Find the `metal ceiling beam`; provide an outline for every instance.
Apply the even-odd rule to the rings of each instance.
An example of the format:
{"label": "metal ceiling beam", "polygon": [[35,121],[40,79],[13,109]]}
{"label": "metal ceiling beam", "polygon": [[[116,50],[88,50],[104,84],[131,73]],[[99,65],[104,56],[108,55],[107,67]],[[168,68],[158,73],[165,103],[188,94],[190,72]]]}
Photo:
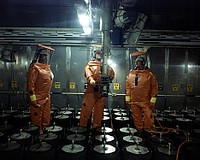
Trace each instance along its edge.
{"label": "metal ceiling beam", "polygon": [[[141,33],[139,38],[138,39],[137,44],[135,44],[135,47],[142,46],[161,47],[186,47],[184,48],[191,47],[200,48],[200,31],[183,31],[165,30],[143,30]],[[129,34],[127,33],[124,34],[124,39],[126,40]],[[124,42],[124,44],[129,44],[126,42]]]}
{"label": "metal ceiling beam", "polygon": [[56,45],[62,45],[75,46],[73,45],[81,46],[85,46],[89,44],[99,44],[101,43],[100,38],[101,40],[101,36],[100,31],[95,31],[93,35],[94,36],[90,36],[83,34],[83,30],[80,28],[66,28],[68,29],[60,28],[10,28],[4,27],[6,28],[0,28],[0,44],[21,44],[19,45],[26,44],[24,45],[31,44],[39,44],[37,43]]}
{"label": "metal ceiling beam", "polygon": [[[101,44],[101,38],[102,38],[100,30],[95,30],[93,36],[84,35],[82,28],[25,28],[21,28],[0,27],[0,44],[5,44],[28,45],[33,45],[41,43],[48,45],[54,45],[77,46],[86,46],[96,44]],[[200,48],[200,31],[183,31],[161,30],[143,30],[140,35],[137,44],[131,45],[127,43],[128,32],[125,33],[123,37],[124,41],[123,45],[114,45],[110,47],[138,47],[142,46],[159,47],[169,47]]]}

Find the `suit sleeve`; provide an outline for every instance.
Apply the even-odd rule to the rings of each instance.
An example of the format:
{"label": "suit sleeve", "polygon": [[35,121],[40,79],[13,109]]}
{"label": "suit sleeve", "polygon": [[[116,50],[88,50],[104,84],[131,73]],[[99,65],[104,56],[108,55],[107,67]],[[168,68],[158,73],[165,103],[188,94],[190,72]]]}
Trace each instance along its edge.
{"label": "suit sleeve", "polygon": [[28,77],[27,78],[28,82],[27,80],[28,88],[28,92],[30,95],[34,95],[35,93],[35,84],[38,76],[38,72],[35,67],[31,67],[28,72]]}
{"label": "suit sleeve", "polygon": [[93,74],[88,64],[87,66],[86,64],[84,74],[88,82],[89,81],[92,79],[93,79]]}
{"label": "suit sleeve", "polygon": [[130,90],[131,92],[130,88],[129,79],[129,74],[126,78],[126,96],[130,96]]}

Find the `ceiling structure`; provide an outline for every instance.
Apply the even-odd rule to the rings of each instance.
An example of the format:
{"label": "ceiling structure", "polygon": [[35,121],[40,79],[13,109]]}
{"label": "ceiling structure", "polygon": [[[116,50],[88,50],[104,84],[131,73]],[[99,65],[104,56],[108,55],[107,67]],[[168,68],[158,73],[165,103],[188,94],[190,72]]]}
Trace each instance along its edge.
{"label": "ceiling structure", "polygon": [[[84,5],[84,0],[36,0],[1,0],[0,5],[0,43],[13,43],[17,44],[22,43],[34,43],[39,42],[47,44],[79,45],[86,45],[89,43],[95,44],[96,43],[100,43],[101,34],[99,30],[99,14],[104,0],[91,0],[95,30],[92,36],[87,36],[82,34],[82,30],[77,15],[76,4]],[[200,0],[109,0],[111,3],[111,29],[114,31],[110,34],[112,38],[118,39],[118,42],[111,44],[122,46],[132,46],[127,40],[130,35],[131,28],[134,28],[137,22],[138,14],[142,13],[147,16],[147,20],[144,23],[136,43],[132,45],[141,46],[145,45],[148,46],[185,46],[196,47],[200,46]],[[114,20],[116,15],[119,10],[119,6],[122,6],[125,13],[123,17],[129,20],[121,27],[117,27]]]}

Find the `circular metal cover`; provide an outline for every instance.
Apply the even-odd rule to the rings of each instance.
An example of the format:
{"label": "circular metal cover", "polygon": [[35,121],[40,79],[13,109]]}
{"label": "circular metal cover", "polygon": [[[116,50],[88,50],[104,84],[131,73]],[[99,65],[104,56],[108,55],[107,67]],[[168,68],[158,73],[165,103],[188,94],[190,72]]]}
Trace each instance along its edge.
{"label": "circular metal cover", "polygon": [[30,114],[30,110],[24,110],[24,114]]}
{"label": "circular metal cover", "polygon": [[50,114],[54,114],[54,111],[52,110],[51,109]]}
{"label": "circular metal cover", "polygon": [[69,107],[66,109],[73,112],[74,110],[75,112],[75,108],[71,107]]}
{"label": "circular metal cover", "polygon": [[122,108],[114,108],[113,110],[114,112],[125,111],[126,113],[126,110]]}
{"label": "circular metal cover", "polygon": [[29,126],[24,128],[23,130],[26,132],[27,131],[33,131],[38,129],[40,127],[32,125],[29,127]]}
{"label": "circular metal cover", "polygon": [[37,143],[37,144],[30,145],[28,149],[33,152],[43,152],[48,151],[52,149],[52,145],[48,144],[49,143],[42,142],[41,144]]}
{"label": "circular metal cover", "polygon": [[117,116],[126,116],[129,115],[125,112],[115,112],[114,115]]}
{"label": "circular metal cover", "polygon": [[171,122],[174,121],[170,118],[164,118],[163,120],[167,122]]}
{"label": "circular metal cover", "polygon": [[174,111],[170,110],[164,110],[164,113],[172,113]]}
{"label": "circular metal cover", "polygon": [[200,134],[200,129],[194,129],[194,133]]}
{"label": "circular metal cover", "polygon": [[82,133],[87,131],[87,128],[86,127],[76,126],[77,127],[72,127],[71,126],[70,131],[75,133],[77,130],[77,133]]}
{"label": "circular metal cover", "polygon": [[103,112],[104,111],[105,112],[109,112],[109,109],[108,108],[104,108]]}
{"label": "circular metal cover", "polygon": [[49,126],[51,127],[46,127],[48,128],[44,129],[50,132],[57,132],[62,131],[62,127],[58,126]]}
{"label": "circular metal cover", "polygon": [[62,151],[66,152],[67,153],[77,153],[85,151],[84,150],[84,146],[77,144],[68,144],[70,145],[65,145],[62,147]]}
{"label": "circular metal cover", "polygon": [[0,144],[0,151],[11,151],[19,149],[21,146],[19,143],[11,143],[7,144],[9,143],[3,143],[5,144]]}
{"label": "circular metal cover", "polygon": [[160,121],[164,121],[164,117],[157,117],[156,119]]}
{"label": "circular metal cover", "polygon": [[188,116],[196,118],[200,118],[200,115],[194,114],[188,114]]}
{"label": "circular metal cover", "polygon": [[113,131],[113,129],[109,127],[102,127],[100,129],[99,127],[96,131],[101,133],[105,133],[103,132],[108,133],[114,132]]}
{"label": "circular metal cover", "polygon": [[78,141],[84,140],[87,138],[83,135],[79,134],[71,134],[73,135],[68,135],[67,138],[68,140],[73,141],[71,140]]}
{"label": "circular metal cover", "polygon": [[65,111],[60,111],[59,114],[70,115],[72,114],[72,112],[67,110]]}
{"label": "circular metal cover", "polygon": [[128,121],[130,119],[127,117],[116,117],[115,119],[119,121]]}
{"label": "circular metal cover", "polygon": [[16,118],[26,118],[31,116],[26,114],[22,115],[24,114],[21,114],[13,116]]}
{"label": "circular metal cover", "polygon": [[58,115],[53,118],[58,119],[62,119],[60,120],[68,119],[70,117],[67,115]]}
{"label": "circular metal cover", "polygon": [[80,115],[81,113],[81,111],[79,111],[78,110],[77,115]]}
{"label": "circular metal cover", "polygon": [[124,136],[123,139],[124,141],[129,142],[138,143],[142,142],[142,138],[141,138],[137,136],[134,136],[130,135],[128,136]]}
{"label": "circular metal cover", "polygon": [[66,110],[70,111],[74,111],[75,109],[75,108],[67,106],[68,107],[64,107],[60,109],[63,111]]}
{"label": "circular metal cover", "polygon": [[138,145],[131,145],[126,147],[126,151],[132,153],[132,154],[143,155],[149,153],[149,149],[145,147]]}
{"label": "circular metal cover", "polygon": [[9,114],[13,113],[17,113],[19,111],[15,110],[6,110],[5,113]]}
{"label": "circular metal cover", "polygon": [[181,112],[184,113],[192,113],[194,111],[191,109],[182,109]]}
{"label": "circular metal cover", "polygon": [[94,150],[95,151],[99,153],[106,154],[110,154],[115,152],[116,151],[116,147],[112,146],[113,145],[105,144],[106,145],[103,144],[101,145],[97,145],[93,148]]}
{"label": "circular metal cover", "polygon": [[157,117],[163,117],[165,115],[161,112],[157,112],[153,114],[157,115]]}
{"label": "circular metal cover", "polygon": [[111,118],[107,116],[103,116],[103,119],[101,120],[109,120]]}
{"label": "circular metal cover", "polygon": [[191,120],[190,119],[182,118],[176,118],[177,121],[184,122],[191,122]]}
{"label": "circular metal cover", "polygon": [[96,134],[95,139],[101,142],[105,142],[103,141],[107,142],[110,142],[114,140],[114,137],[110,135],[97,135]]}
{"label": "circular metal cover", "polygon": [[170,141],[168,137],[159,136],[153,135],[155,136],[151,136],[151,138],[150,138],[152,142],[161,143],[165,143],[163,142],[168,143]]}
{"label": "circular metal cover", "polygon": [[158,151],[167,155],[176,155],[176,153],[177,151],[173,149],[169,150],[169,148],[167,147],[158,147]]}
{"label": "circular metal cover", "polygon": [[128,127],[122,127],[124,128],[120,128],[120,132],[125,133],[127,133],[130,134],[128,133],[133,134],[137,132],[138,131],[134,128]]}
{"label": "circular metal cover", "polygon": [[103,114],[104,116],[108,116],[109,114],[109,112],[103,112]]}
{"label": "circular metal cover", "polygon": [[183,116],[181,114],[177,114],[171,113],[173,114],[169,114],[169,116],[179,118]]}
{"label": "circular metal cover", "polygon": [[49,108],[53,111],[57,111],[59,109],[57,108],[53,106],[54,107]]}
{"label": "circular metal cover", "polygon": [[57,135],[53,133],[47,133],[45,134],[39,135],[38,139],[39,138],[41,140],[48,140],[46,141],[50,140],[54,140],[58,138],[58,135]]}
{"label": "circular metal cover", "polygon": [[80,119],[80,115],[77,115],[76,118],[78,121]]}
{"label": "circular metal cover", "polygon": [[11,139],[15,140],[19,140],[26,139],[30,138],[32,136],[28,133],[26,132],[22,132],[20,133],[19,133],[11,135]]}

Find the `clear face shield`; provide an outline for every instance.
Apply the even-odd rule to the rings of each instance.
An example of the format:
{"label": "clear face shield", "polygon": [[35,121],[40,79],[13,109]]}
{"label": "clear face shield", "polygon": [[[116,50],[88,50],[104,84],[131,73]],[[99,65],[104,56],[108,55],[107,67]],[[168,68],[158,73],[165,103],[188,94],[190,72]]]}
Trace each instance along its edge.
{"label": "clear face shield", "polygon": [[135,57],[136,56],[131,56],[131,60],[132,68],[137,69],[143,69],[145,67],[146,61],[145,57],[141,56]]}
{"label": "clear face shield", "polygon": [[141,68],[139,67],[144,68],[145,67],[147,58],[146,51],[135,51],[137,52],[133,52],[130,54],[131,64],[132,66],[130,67],[136,69],[137,68]]}
{"label": "clear face shield", "polygon": [[33,59],[31,63],[35,63],[37,62],[47,64],[49,64],[52,58],[53,54],[55,51],[56,50],[52,48],[41,44],[38,44],[37,48],[34,55]]}
{"label": "clear face shield", "polygon": [[102,62],[102,54],[96,54],[96,59],[97,61]]}
{"label": "clear face shield", "polygon": [[103,54],[101,50],[95,50],[93,56],[92,60],[102,62],[103,60]]}
{"label": "clear face shield", "polygon": [[50,51],[46,50],[41,50],[39,54],[38,62],[41,63],[45,64],[49,64],[50,58]]}

